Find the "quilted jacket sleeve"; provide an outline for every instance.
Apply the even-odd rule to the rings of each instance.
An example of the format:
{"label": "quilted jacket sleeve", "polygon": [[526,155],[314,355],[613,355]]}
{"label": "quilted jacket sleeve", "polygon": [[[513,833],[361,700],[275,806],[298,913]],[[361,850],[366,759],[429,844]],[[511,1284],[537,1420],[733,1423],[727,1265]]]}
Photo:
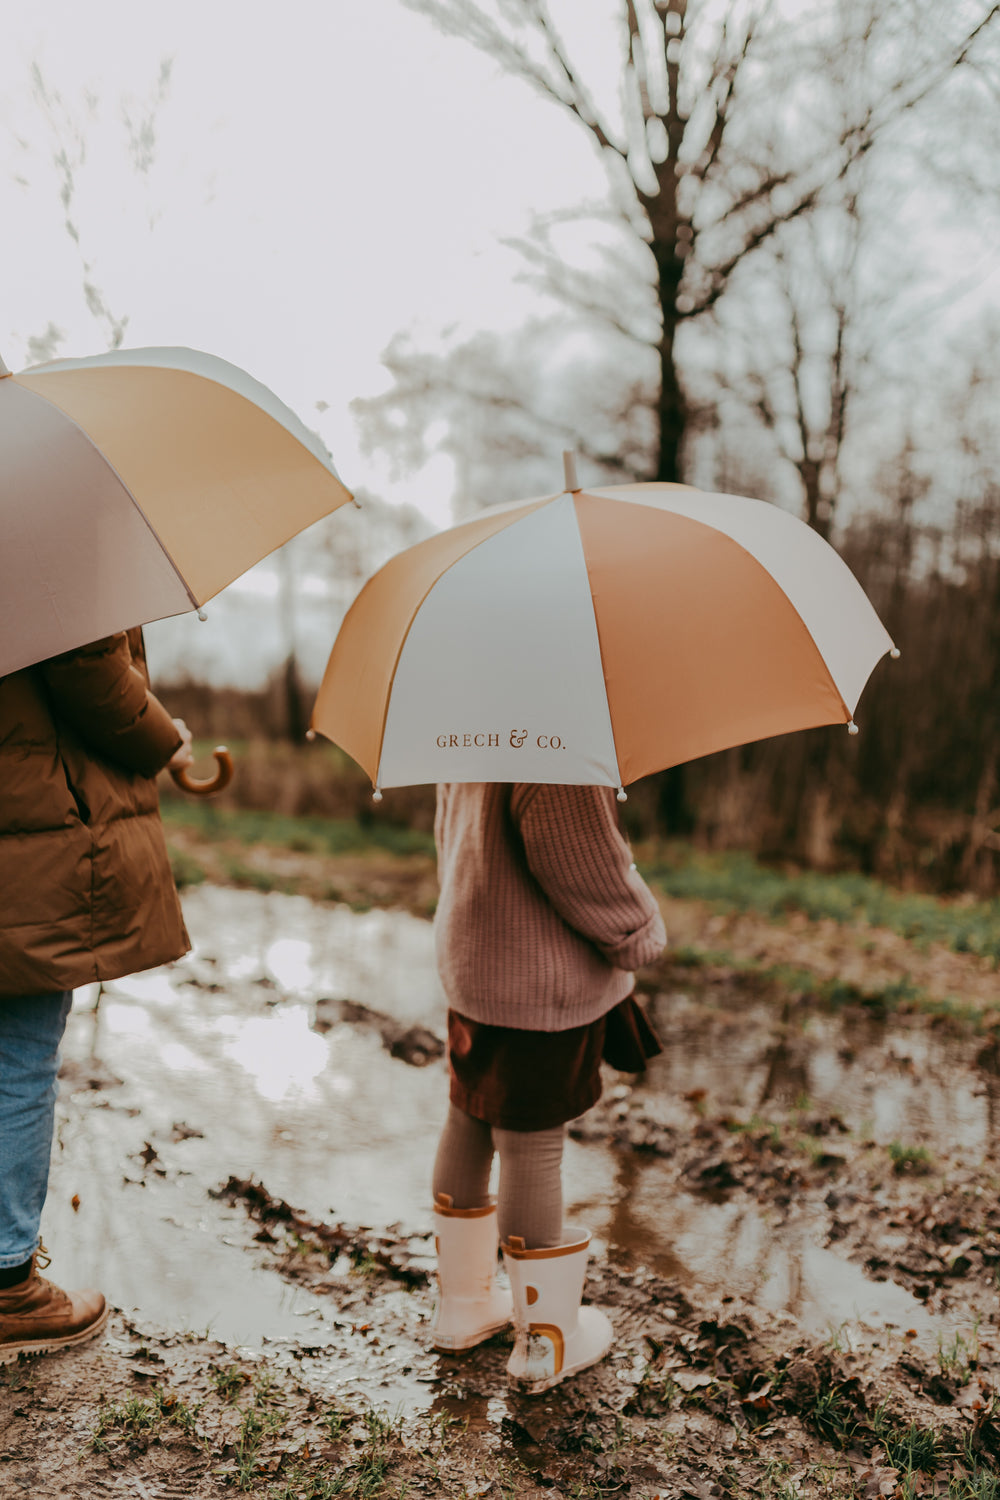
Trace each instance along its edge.
{"label": "quilted jacket sleeve", "polygon": [[170,715],[149,689],[143,661],[134,659],[127,635],[123,632],[45,661],[36,669],[44,680],[55,717],[66,722],[95,753],[126,769],[152,778],[165,766],[182,741]]}

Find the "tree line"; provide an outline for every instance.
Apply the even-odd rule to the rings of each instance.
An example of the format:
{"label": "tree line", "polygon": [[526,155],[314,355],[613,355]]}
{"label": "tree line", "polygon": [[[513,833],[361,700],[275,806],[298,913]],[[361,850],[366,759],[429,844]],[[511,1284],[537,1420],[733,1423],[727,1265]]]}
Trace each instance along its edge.
{"label": "tree line", "polygon": [[477,47],[570,119],[606,168],[607,197],[576,212],[542,212],[508,242],[540,298],[538,314],[517,333],[481,328],[426,348],[401,331],[384,356],[394,384],[383,396],[355,404],[366,440],[416,467],[437,447],[454,462],[460,509],[553,489],[553,454],[572,446],[589,467],[588,483],[654,478],[772,499],[793,509],[843,553],[903,651],[900,661],[880,665],[859,707],[859,739],[826,729],[738,749],[665,773],[631,794],[628,816],[636,833],[685,834],[823,865],[845,864],[901,879],[994,892],[1000,875],[1000,506],[994,420],[1000,382],[995,313],[978,293],[994,266],[1000,190],[1000,6],[973,0],[945,8],[925,0],[821,0],[810,8],[777,0],[607,0],[582,7],[551,0],[403,0],[461,45]]}

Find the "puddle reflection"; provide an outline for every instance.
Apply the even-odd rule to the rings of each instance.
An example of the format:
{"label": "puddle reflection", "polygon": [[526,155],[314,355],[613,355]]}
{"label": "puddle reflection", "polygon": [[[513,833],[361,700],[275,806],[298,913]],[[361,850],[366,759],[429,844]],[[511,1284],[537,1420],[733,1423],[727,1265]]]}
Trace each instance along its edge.
{"label": "puddle reflection", "polygon": [[[207,1196],[230,1175],[255,1178],[311,1217],[373,1227],[399,1223],[418,1235],[430,1231],[429,1174],[448,1094],[443,1060],[414,1068],[390,1056],[375,1026],[335,1020],[313,1030],[317,1001],[348,1000],[444,1035],[445,1003],[435,972],[431,926],[404,913],[317,907],[302,898],[202,887],[184,897],[195,953],[173,967],[78,993],[64,1048],[67,1062],[45,1236],[54,1249],[53,1274],[74,1285],[101,1283],[117,1305],[163,1326],[182,1326],[245,1345],[287,1339],[324,1344],[338,1325],[326,1304],[253,1267],[245,1215]],[[898,1021],[781,1009],[740,999],[728,1013],[681,994],[656,1001],[653,1018],[666,1047],[635,1092],[649,1118],[685,1131],[692,1127],[691,1090],[704,1091],[704,1111],[744,1119],[772,1107],[832,1114],[884,1144],[894,1141],[983,1155],[997,1144],[1000,1058],[996,1042],[963,1041]],[[817,1225],[792,1209],[778,1222],[746,1197],[679,1192],[669,1163],[651,1155],[570,1141],[566,1151],[566,1209],[586,1220],[613,1258],[627,1253],[682,1285],[732,1291],[820,1333],[847,1320],[874,1328],[894,1324],[932,1336],[938,1325],[920,1302],[898,1286],[868,1281],[862,1270],[817,1242]],[[416,1352],[390,1371],[381,1350],[381,1377],[402,1389],[431,1379]],[[350,1383],[357,1365],[352,1354],[335,1379]],[[456,1401],[455,1414],[475,1415],[468,1399]]]}

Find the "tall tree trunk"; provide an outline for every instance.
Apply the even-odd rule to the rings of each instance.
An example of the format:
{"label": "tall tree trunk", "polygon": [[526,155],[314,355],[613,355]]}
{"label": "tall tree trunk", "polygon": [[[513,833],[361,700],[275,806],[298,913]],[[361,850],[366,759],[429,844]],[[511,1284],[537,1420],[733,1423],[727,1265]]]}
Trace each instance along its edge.
{"label": "tall tree trunk", "polygon": [[676,307],[684,262],[677,256],[674,243],[658,242],[652,246],[657,266],[658,297],[662,313],[662,330],[659,344],[660,388],[657,414],[659,431],[657,480],[669,482],[680,482],[682,478],[682,450],[686,421],[686,405],[675,355],[675,340],[678,321]]}
{"label": "tall tree trunk", "polygon": [[[684,261],[676,254],[675,238],[672,232],[669,240],[656,240],[652,246],[657,266],[658,292],[662,316],[662,330],[659,344],[660,386],[657,414],[659,430],[657,480],[667,482],[682,482],[682,449],[686,418],[685,400],[675,356],[675,339],[678,321],[676,307]],[[686,836],[694,831],[696,820],[688,799],[688,775],[685,765],[677,765],[659,774],[657,780],[656,814],[659,833]]]}

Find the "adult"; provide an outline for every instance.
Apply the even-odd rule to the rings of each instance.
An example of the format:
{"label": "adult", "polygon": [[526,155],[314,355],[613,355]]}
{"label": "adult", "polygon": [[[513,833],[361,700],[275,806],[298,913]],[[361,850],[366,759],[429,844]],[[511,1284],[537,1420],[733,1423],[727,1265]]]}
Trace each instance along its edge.
{"label": "adult", "polygon": [[191,764],[191,735],[182,721],[173,719],[151,692],[141,631],[132,629],[0,678],[0,1362],[81,1342],[103,1330],[110,1311],[100,1291],[66,1292],[39,1275],[39,1226],[48,1184],[57,1085],[58,1053],[75,987],[113,979],[178,958],[190,947],[169,865],[154,779],[161,769]]}

